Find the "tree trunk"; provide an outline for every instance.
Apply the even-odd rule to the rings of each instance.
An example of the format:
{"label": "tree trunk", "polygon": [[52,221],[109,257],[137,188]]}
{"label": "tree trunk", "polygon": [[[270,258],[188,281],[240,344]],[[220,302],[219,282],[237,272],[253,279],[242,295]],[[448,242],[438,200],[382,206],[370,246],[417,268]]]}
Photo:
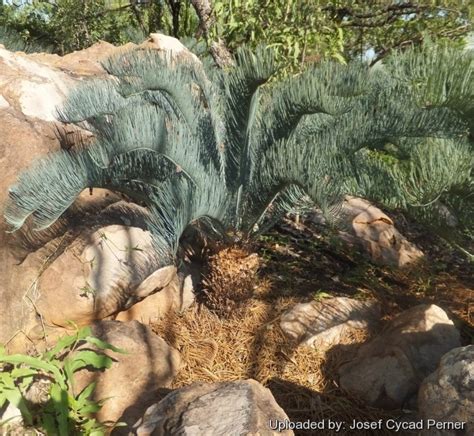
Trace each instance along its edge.
{"label": "tree trunk", "polygon": [[[209,31],[216,20],[213,14],[211,0],[190,0],[198,16],[200,23],[196,37],[203,35],[208,41]],[[213,58],[217,65],[222,68],[232,65],[233,61],[232,56],[230,52],[223,41],[219,39],[218,41],[215,41],[210,44],[210,51]]]}

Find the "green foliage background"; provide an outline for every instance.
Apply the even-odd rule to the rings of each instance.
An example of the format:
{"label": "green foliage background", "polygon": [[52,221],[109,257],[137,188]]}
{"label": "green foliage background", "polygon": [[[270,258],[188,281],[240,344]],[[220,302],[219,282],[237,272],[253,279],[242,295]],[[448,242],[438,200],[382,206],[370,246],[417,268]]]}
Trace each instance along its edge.
{"label": "green foliage background", "polygon": [[[343,62],[362,56],[369,50],[376,60],[386,55],[394,48],[403,48],[412,44],[419,44],[427,37],[434,39],[443,39],[461,43],[470,31],[473,8],[472,2],[463,0],[421,1],[403,2],[372,0],[215,0],[211,2],[212,12],[209,22],[209,29],[204,30],[193,6],[193,0],[150,0],[141,2],[124,0],[29,0],[0,5],[0,26],[16,32],[30,48],[45,47],[62,54],[89,46],[100,39],[116,44],[141,41],[148,33],[158,31],[181,38],[196,38],[210,43],[221,39],[233,51],[242,44],[255,48],[259,45],[271,46],[276,49],[278,61],[286,65],[292,73],[298,71],[304,63],[331,58]],[[0,31],[0,41],[5,41]]]}
{"label": "green foliage background", "polygon": [[144,38],[143,33],[138,30],[130,11],[119,9],[113,12],[108,1],[104,0],[89,0],[83,1],[73,0],[41,1],[24,2],[19,5],[6,5],[0,6],[0,25],[12,32],[16,33],[30,51],[42,50],[51,51],[62,54],[85,48],[100,40],[104,40],[116,44],[122,44],[130,41],[138,42]]}
{"label": "green foliage background", "polygon": [[459,41],[470,28],[473,6],[466,2],[453,1],[423,2],[398,2],[366,0],[327,1],[313,0],[220,0],[215,2],[216,31],[226,42],[232,48],[245,43],[255,46],[261,43],[277,47],[280,55],[295,70],[306,62],[330,58],[343,62],[362,56],[368,49],[372,49],[375,55],[385,56],[392,48],[399,48],[405,45],[420,43],[425,36],[438,39],[450,39]]}

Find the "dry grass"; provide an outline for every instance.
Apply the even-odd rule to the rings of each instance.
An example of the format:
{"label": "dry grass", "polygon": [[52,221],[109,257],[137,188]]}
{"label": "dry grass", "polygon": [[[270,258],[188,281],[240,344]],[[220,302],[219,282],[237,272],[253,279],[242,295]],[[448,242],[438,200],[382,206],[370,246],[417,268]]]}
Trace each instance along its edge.
{"label": "dry grass", "polygon": [[353,331],[345,337],[342,343],[328,350],[305,347],[297,347],[285,338],[279,326],[280,315],[288,308],[301,301],[303,297],[283,296],[265,280],[257,289],[253,297],[235,314],[225,317],[220,317],[203,305],[193,308],[182,314],[172,314],[153,327],[154,331],[181,352],[183,367],[171,387],[178,388],[197,381],[214,382],[253,378],[270,388],[278,403],[292,420],[311,420],[333,419],[350,423],[354,419],[379,419],[390,414],[363,406],[343,394],[335,383],[338,366],[353,355],[357,346],[367,338],[367,332]]}
{"label": "dry grass", "polygon": [[[422,247],[435,262],[431,261],[413,271],[404,272],[368,264],[361,255],[331,245],[312,228],[298,229],[286,226],[261,238],[258,249],[261,260],[259,278],[241,271],[248,256],[247,252],[223,252],[220,258],[214,258],[215,277],[207,283],[208,288],[222,294],[214,299],[218,303],[211,309],[202,304],[182,314],[173,314],[152,327],[161,336],[181,352],[183,367],[171,387],[178,388],[197,381],[214,382],[253,378],[268,387],[292,421],[330,419],[350,424],[352,420],[369,421],[401,415],[400,411],[391,413],[369,407],[343,393],[337,385],[339,366],[353,357],[359,345],[367,340],[368,332],[354,330],[346,335],[340,343],[327,349],[315,349],[292,344],[284,336],[279,326],[280,316],[287,309],[298,303],[308,301],[321,292],[358,298],[376,298],[382,303],[384,319],[389,320],[399,312],[417,304],[428,303],[438,304],[457,320],[466,344],[474,337],[472,287],[472,266],[443,250],[435,251],[430,240]],[[228,300],[238,301],[245,300],[245,304],[231,304],[232,310],[214,310]],[[238,299],[228,292],[235,291],[239,276],[241,289]],[[251,297],[247,294],[249,282],[254,289]],[[357,435],[375,434],[358,430]],[[332,435],[327,429],[323,434]],[[376,434],[384,435],[382,429]],[[352,434],[347,431],[337,434]]]}

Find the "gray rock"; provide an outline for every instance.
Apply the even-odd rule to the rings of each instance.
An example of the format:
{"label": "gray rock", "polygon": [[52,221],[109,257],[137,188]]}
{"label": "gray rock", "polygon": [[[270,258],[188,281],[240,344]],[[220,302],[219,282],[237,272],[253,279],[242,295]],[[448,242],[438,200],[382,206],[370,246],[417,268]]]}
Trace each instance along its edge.
{"label": "gray rock", "polygon": [[3,431],[7,432],[11,431],[16,428],[22,428],[23,422],[21,411],[15,406],[8,402],[7,406],[4,410],[0,410],[0,426]]}
{"label": "gray rock", "polygon": [[439,435],[447,436],[459,434],[474,435],[474,345],[464,347],[453,349],[442,357],[438,369],[424,380],[420,387],[418,398],[418,405],[420,416],[426,420],[430,419],[440,423],[458,422],[464,424],[464,432],[457,432],[452,428],[438,429],[434,428],[428,429],[430,435]]}
{"label": "gray rock", "polygon": [[339,370],[340,380],[340,385],[343,389],[373,406],[392,409],[401,407],[415,395],[423,379],[435,370],[442,356],[452,349],[460,346],[460,336],[453,323],[442,309],[434,305],[419,305],[402,313],[390,322],[385,331],[367,343],[361,346],[355,358],[350,362],[341,366]]}
{"label": "gray rock", "polygon": [[424,255],[414,244],[410,242],[398,231],[393,222],[387,215],[364,199],[353,197],[347,197],[344,203],[342,215],[346,217],[347,222],[351,222],[351,233],[357,238],[358,242],[366,252],[370,254],[372,261],[379,264],[399,267],[403,267],[415,263],[421,259]]}
{"label": "gray rock", "polygon": [[169,385],[180,368],[180,355],[178,351],[171,347],[162,339],[152,332],[150,328],[136,321],[125,323],[117,321],[100,321],[93,324],[93,333],[101,339],[128,352],[124,354],[106,352],[114,361],[111,367],[104,371],[96,371],[82,370],[75,374],[74,392],[76,395],[92,382],[96,381],[97,385],[93,395],[95,400],[106,400],[97,415],[99,421],[125,422],[131,426],[145,411],[152,403],[160,389]]}
{"label": "gray rock", "polygon": [[285,335],[301,344],[312,346],[326,346],[338,342],[349,329],[365,329],[374,325],[380,318],[380,304],[374,300],[364,301],[343,297],[336,297],[296,305],[282,315],[280,325]]}
{"label": "gray rock", "polygon": [[280,433],[270,427],[270,421],[289,419],[279,406],[270,391],[254,380],[239,380],[241,381],[214,383],[215,384],[196,383],[168,394],[164,399],[149,408],[144,415],[134,426],[134,431],[130,434],[142,436],[189,435],[189,436],[212,435],[238,436],[243,435],[292,435],[293,431],[287,430]]}

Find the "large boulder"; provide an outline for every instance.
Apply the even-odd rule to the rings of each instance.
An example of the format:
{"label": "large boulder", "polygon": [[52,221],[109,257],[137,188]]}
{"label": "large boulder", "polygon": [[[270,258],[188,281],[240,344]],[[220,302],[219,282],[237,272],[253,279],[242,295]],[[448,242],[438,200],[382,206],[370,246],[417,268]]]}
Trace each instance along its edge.
{"label": "large boulder", "polygon": [[151,33],[146,41],[141,46],[147,47],[151,47],[163,52],[169,53],[174,59],[179,60],[183,60],[189,62],[202,63],[197,56],[186,48],[178,39],[159,33]]}
{"label": "large boulder", "polygon": [[453,349],[442,357],[438,369],[424,380],[420,387],[418,395],[418,407],[420,415],[425,421],[426,434],[438,436],[448,436],[461,434],[468,435],[474,434],[474,345]]}
{"label": "large boulder", "polygon": [[97,383],[93,396],[96,401],[105,400],[104,404],[97,415],[98,421],[121,421],[131,426],[155,400],[161,389],[169,385],[180,368],[180,356],[178,351],[171,347],[162,339],[152,332],[150,328],[136,321],[125,323],[117,321],[101,321],[93,324],[92,330],[95,336],[127,352],[126,354],[106,352],[114,361],[111,367],[103,371],[82,370],[75,374],[74,394],[78,394],[85,387],[93,382]]}
{"label": "large boulder", "polygon": [[75,81],[72,77],[56,68],[52,68],[44,63],[33,60],[29,56],[19,53],[13,53],[0,46],[0,92],[11,108],[28,117],[45,121],[56,121],[56,108],[61,105],[68,91]]}
{"label": "large boulder", "polygon": [[[340,238],[351,246],[356,247],[367,253],[371,261],[377,264],[395,267],[404,267],[415,264],[424,257],[423,252],[399,232],[391,218],[378,208],[365,199],[349,196],[345,197],[339,216],[341,228],[339,234]],[[325,218],[320,210],[315,210],[307,217],[318,225],[326,222]]]}
{"label": "large boulder", "polygon": [[[198,279],[191,274],[180,272],[174,275],[172,280],[164,287],[160,291],[153,279],[147,279],[141,284],[142,293],[150,295],[143,300],[135,304],[127,310],[118,313],[115,319],[121,321],[137,320],[145,324],[151,324],[158,321],[171,311],[182,312],[191,306],[195,299],[195,291]],[[144,287],[151,287],[150,291],[146,291]]]}
{"label": "large boulder", "polygon": [[[119,47],[104,41],[99,41],[90,47],[61,56],[56,54],[44,53],[33,53],[27,55],[28,59],[41,63],[65,73],[75,78],[81,79],[92,76],[98,76],[105,75],[106,71],[101,67],[101,61],[123,50],[133,49],[136,44],[129,43],[123,46]],[[165,46],[163,49],[166,50]]]}
{"label": "large boulder", "polygon": [[[14,184],[20,172],[29,167],[36,159],[67,146],[58,134],[58,129],[66,132],[67,137],[75,137],[71,133],[89,136],[89,133],[59,123],[56,111],[62,104],[70,89],[86,78],[107,75],[99,62],[116,53],[137,48],[133,43],[120,48],[101,41],[88,49],[62,56],[41,53],[29,54],[8,51],[0,44],[0,173],[2,177],[0,184],[0,213],[2,217],[9,186]],[[74,222],[68,221],[68,225],[54,226],[44,232],[30,233],[27,239],[31,244],[26,247],[16,234],[7,234],[4,220],[0,218],[0,297],[3,309],[0,315],[0,343],[6,343],[18,351],[27,347],[30,330],[37,327],[39,320],[35,303],[38,293],[38,282],[56,256],[64,250],[64,246],[75,241],[76,226],[82,226],[82,215],[76,213]],[[180,56],[187,54],[171,37],[155,34],[141,48],[148,48],[174,54],[179,49]],[[65,215],[69,218],[78,210],[88,203],[93,202],[98,210],[118,200],[106,194],[97,195],[94,189],[94,196],[83,195]],[[61,274],[69,269],[68,264],[64,262]],[[48,282],[54,283],[53,275],[49,274]],[[70,275],[77,264],[71,267]],[[56,310],[54,305],[48,311]],[[190,58],[195,58],[188,52]],[[82,298],[80,306],[84,303]]]}
{"label": "large boulder", "polygon": [[390,322],[386,329],[372,340],[361,346],[355,359],[341,366],[339,370],[341,388],[358,398],[373,406],[391,409],[400,408],[415,395],[423,379],[435,370],[442,356],[452,349],[460,346],[460,336],[458,331],[447,315],[440,307],[433,305],[419,305],[403,312]]}
{"label": "large boulder", "polygon": [[349,329],[368,329],[377,323],[381,315],[379,303],[373,300],[364,301],[343,297],[335,297],[307,303],[299,303],[284,313],[281,317],[280,326],[286,336],[300,344],[321,347],[339,342],[341,338]]}
{"label": "large boulder", "polygon": [[277,422],[282,422],[289,419],[285,413],[276,402],[270,391],[254,380],[239,380],[241,381],[214,383],[215,384],[196,383],[170,393],[162,400],[148,409],[144,415],[134,426],[133,434],[142,436],[188,435],[288,435],[294,434],[291,430],[276,431]]}
{"label": "large boulder", "polygon": [[[0,46],[0,172],[2,176],[0,183],[0,209],[3,216],[3,209],[8,193],[8,187],[14,183],[19,172],[30,165],[36,158],[60,147],[55,138],[53,124],[46,122],[43,118],[50,119],[51,113],[50,108],[45,107],[46,103],[36,108],[31,106],[28,100],[28,87],[38,89],[36,96],[32,91],[33,101],[46,87],[52,92],[51,101],[56,100],[61,92],[63,76],[55,71],[52,79],[56,85],[46,78],[45,67],[29,61],[25,57],[14,54]],[[11,251],[8,243],[11,237],[5,233],[6,228],[3,218],[0,221],[0,295],[3,309],[0,315],[0,344],[11,340],[22,325],[26,310],[31,311],[31,307],[25,308],[24,295],[35,277],[35,271],[17,267],[18,260]],[[29,111],[35,112],[41,117],[28,116]]]}
{"label": "large boulder", "polygon": [[[0,212],[2,216],[9,186],[14,184],[19,173],[30,166],[38,158],[61,148],[57,132],[56,109],[64,100],[68,92],[81,78],[81,74],[61,66],[63,58],[53,55],[13,53],[0,46],[0,171],[2,178],[0,185]],[[16,236],[8,234],[3,217],[0,221],[0,296],[4,310],[0,315],[0,343],[25,340],[24,333],[28,334],[28,325],[36,319],[34,302],[38,277],[44,269],[49,250],[36,246],[18,256],[19,243]],[[95,67],[95,74],[102,70],[98,62],[106,53],[95,52],[95,57],[85,55],[88,65]]]}
{"label": "large boulder", "polygon": [[62,254],[56,258],[38,280],[38,297],[35,303],[38,312],[47,324],[66,326],[72,322],[79,325],[86,325],[95,320],[106,318],[128,308],[149,295],[162,289],[168,285],[176,274],[176,268],[172,266],[156,269],[159,262],[153,249],[150,233],[140,228],[115,225],[100,229],[88,236],[87,245],[83,246],[81,237]]}

